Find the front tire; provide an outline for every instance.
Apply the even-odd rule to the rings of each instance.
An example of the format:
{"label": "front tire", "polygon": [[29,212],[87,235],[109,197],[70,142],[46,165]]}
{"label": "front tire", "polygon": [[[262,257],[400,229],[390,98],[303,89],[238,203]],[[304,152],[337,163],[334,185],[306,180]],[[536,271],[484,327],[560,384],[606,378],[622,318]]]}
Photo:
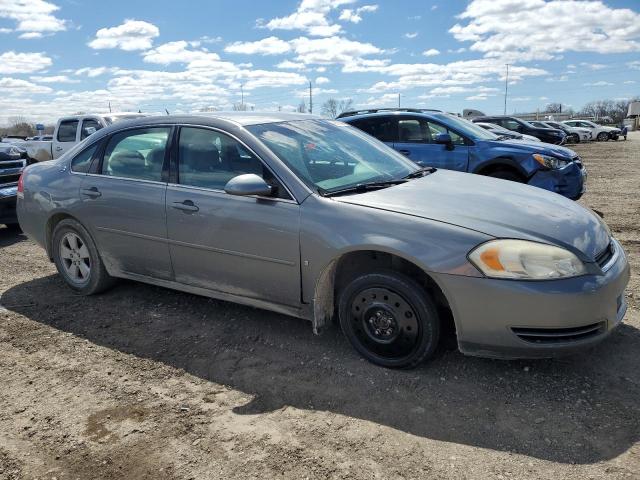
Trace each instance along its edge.
{"label": "front tire", "polygon": [[596,137],[598,141],[608,141],[609,139],[609,134],[605,132],[601,132],[599,133],[598,133],[597,137]]}
{"label": "front tire", "polygon": [[114,279],[109,276],[91,237],[85,228],[78,222],[72,219],[64,219],[56,225],[53,233],[52,250],[54,262],[59,273],[71,289],[82,295],[92,295],[105,290],[113,285]]}
{"label": "front tire", "polygon": [[501,179],[520,183],[524,183],[523,178],[517,173],[510,170],[504,169],[496,170],[492,172],[487,174],[487,176]]}
{"label": "front tire", "polygon": [[340,293],[338,303],[339,318],[342,331],[355,349],[366,359],[374,364],[389,368],[414,368],[432,355],[438,344],[440,333],[440,320],[434,303],[427,292],[412,279],[400,273],[390,271],[362,275],[352,280]]}

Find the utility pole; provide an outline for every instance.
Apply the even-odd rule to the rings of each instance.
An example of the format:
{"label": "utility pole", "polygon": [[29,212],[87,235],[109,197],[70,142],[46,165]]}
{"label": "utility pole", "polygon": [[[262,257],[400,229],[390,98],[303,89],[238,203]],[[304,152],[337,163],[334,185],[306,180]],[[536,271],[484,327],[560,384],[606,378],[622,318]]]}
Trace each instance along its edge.
{"label": "utility pole", "polygon": [[509,69],[509,64],[506,64],[506,74],[505,85],[504,104],[504,115],[506,115],[507,111],[507,103],[508,89]]}
{"label": "utility pole", "polygon": [[401,106],[401,95],[402,94],[398,93],[398,108],[402,107]]}
{"label": "utility pole", "polygon": [[109,102],[108,100],[109,112],[112,113],[111,106],[110,100]]}
{"label": "utility pole", "polygon": [[313,113],[313,108],[312,91],[312,83],[310,79],[309,84],[309,113]]}
{"label": "utility pole", "polygon": [[243,84],[240,85],[241,89],[241,104],[243,108],[244,106],[244,99],[243,88]]}

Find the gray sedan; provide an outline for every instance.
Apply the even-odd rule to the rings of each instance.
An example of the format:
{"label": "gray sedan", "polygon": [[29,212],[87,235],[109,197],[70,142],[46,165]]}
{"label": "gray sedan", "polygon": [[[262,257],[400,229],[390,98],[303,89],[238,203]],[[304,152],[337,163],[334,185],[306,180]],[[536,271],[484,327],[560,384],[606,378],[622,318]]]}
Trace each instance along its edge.
{"label": "gray sedan", "polygon": [[70,288],[85,296],[105,290],[121,277],[275,311],[309,320],[316,334],[336,317],[352,346],[367,359],[385,367],[412,367],[432,355],[445,332],[455,332],[460,350],[466,354],[505,358],[550,356],[590,346],[606,337],[622,320],[626,309],[624,293],[630,270],[623,250],[599,216],[562,196],[533,187],[481,176],[420,168],[384,144],[343,123],[297,114],[253,114],[237,113],[190,116],[147,117],[101,129],[59,159],[27,167],[19,183],[18,216],[24,232],[43,247]]}

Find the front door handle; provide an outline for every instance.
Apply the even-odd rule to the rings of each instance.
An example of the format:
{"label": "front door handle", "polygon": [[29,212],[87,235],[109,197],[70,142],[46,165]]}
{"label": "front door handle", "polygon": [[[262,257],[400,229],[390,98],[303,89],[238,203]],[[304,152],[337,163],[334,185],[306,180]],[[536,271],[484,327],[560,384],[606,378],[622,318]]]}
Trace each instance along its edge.
{"label": "front door handle", "polygon": [[99,191],[97,187],[92,187],[90,188],[82,189],[81,192],[82,194],[91,198],[97,198],[101,196],[102,195],[100,191]]}
{"label": "front door handle", "polygon": [[62,151],[63,149],[63,147],[59,146],[58,146],[54,149],[57,151]]}
{"label": "front door handle", "polygon": [[402,155],[409,156],[411,151],[407,150],[401,149],[403,150],[399,150],[399,153],[404,154]]}
{"label": "front door handle", "polygon": [[193,203],[194,202],[190,200],[186,200],[182,202],[174,202],[173,204],[173,208],[187,212],[195,212],[199,211],[199,207]]}

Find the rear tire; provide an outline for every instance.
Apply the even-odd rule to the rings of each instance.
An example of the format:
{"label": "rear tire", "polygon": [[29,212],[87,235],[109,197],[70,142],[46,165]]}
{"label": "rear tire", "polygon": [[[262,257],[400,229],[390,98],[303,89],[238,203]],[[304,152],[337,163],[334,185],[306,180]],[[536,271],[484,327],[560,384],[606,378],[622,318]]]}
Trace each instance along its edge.
{"label": "rear tire", "polygon": [[524,179],[517,173],[513,171],[505,169],[496,170],[487,174],[487,176],[501,179],[520,183],[524,183]]}
{"label": "rear tire", "polygon": [[116,282],[107,272],[91,237],[85,228],[78,222],[72,219],[64,219],[56,225],[53,232],[52,253],[57,270],[70,288],[81,295],[91,295],[104,291]]}
{"label": "rear tire", "polygon": [[434,354],[439,341],[440,335],[440,321],[436,307],[428,293],[409,277],[394,271],[384,271],[376,273],[364,274],[352,280],[339,294],[338,305],[339,318],[342,331],[355,349],[366,359],[374,364],[389,368],[413,368]]}

